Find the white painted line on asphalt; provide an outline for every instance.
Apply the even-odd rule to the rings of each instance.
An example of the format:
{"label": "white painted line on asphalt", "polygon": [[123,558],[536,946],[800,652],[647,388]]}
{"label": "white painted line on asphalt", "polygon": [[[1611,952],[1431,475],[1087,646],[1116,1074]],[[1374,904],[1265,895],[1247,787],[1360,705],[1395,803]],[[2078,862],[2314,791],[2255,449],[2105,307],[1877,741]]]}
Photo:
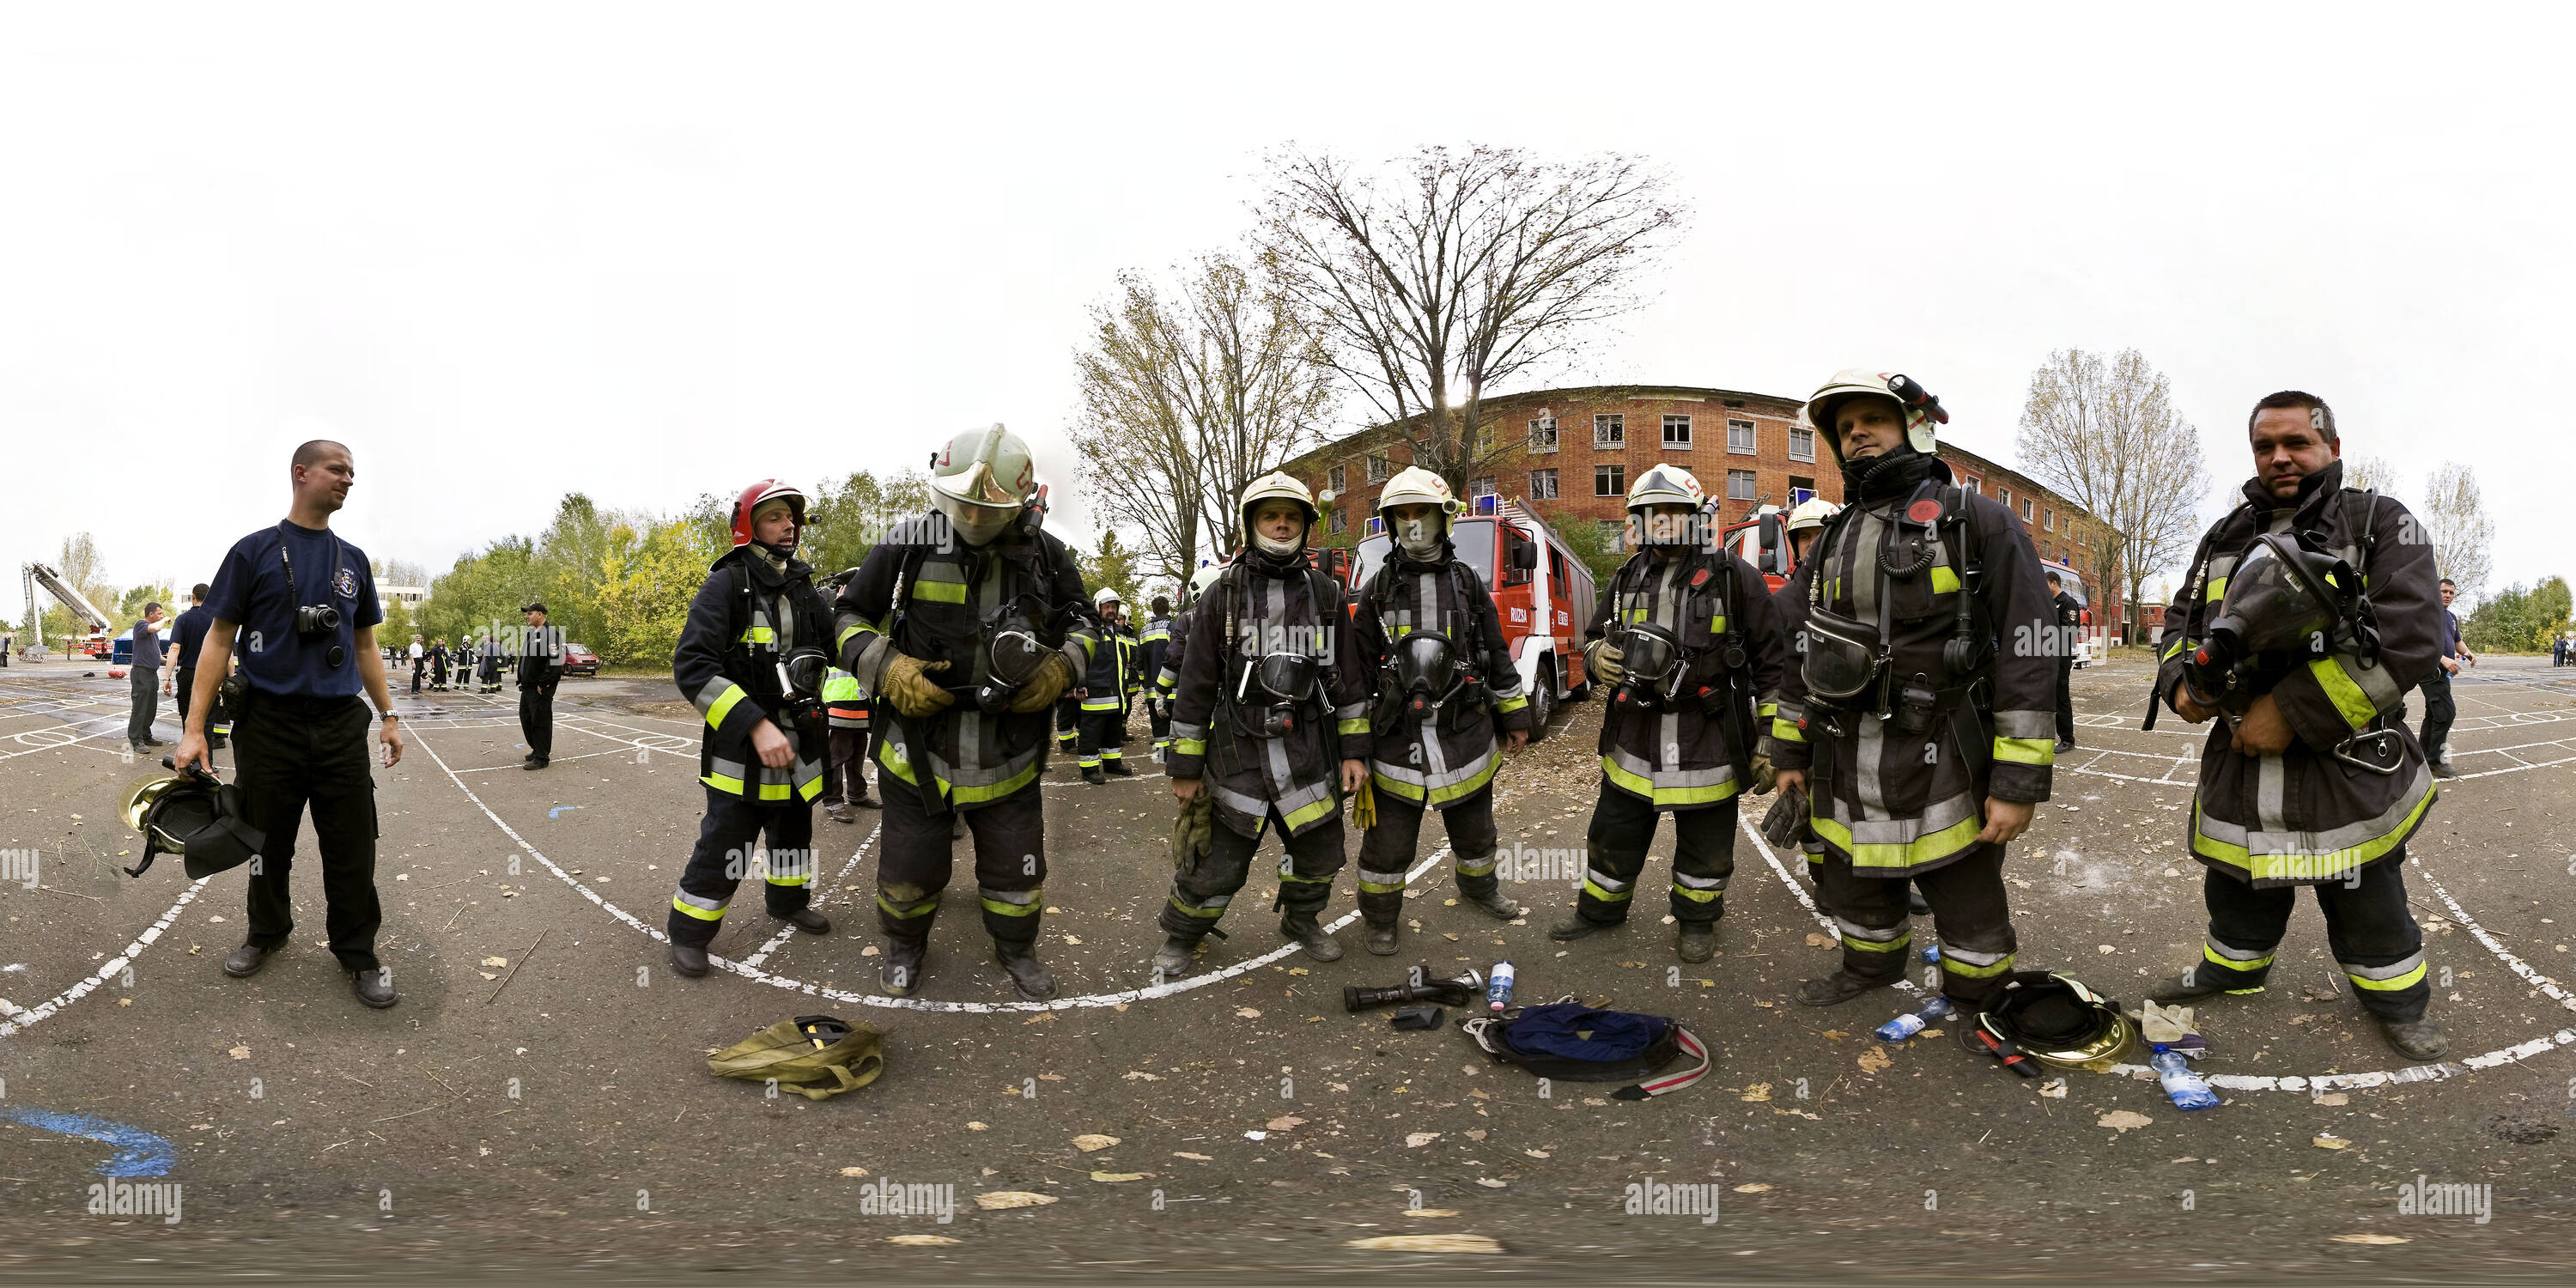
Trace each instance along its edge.
{"label": "white painted line on asphalt", "polygon": [[[1759,830],[1739,806],[1739,826],[1751,840],[1768,865],[1812,918],[1839,943],[1840,929],[1833,919],[1819,910],[1809,895],[1776,856]],[[1901,973],[1896,987],[1907,993],[1920,995],[1923,990],[1906,975]],[[1908,962],[1909,973],[1915,963]],[[1806,861],[1801,851],[1800,862]]]}
{"label": "white painted line on asphalt", "polygon": [[[744,960],[744,965],[757,967],[794,935],[801,933],[792,924],[779,931],[756,951]],[[882,821],[862,842],[834,879],[834,889],[846,886],[848,876],[882,832]],[[821,902],[822,889],[813,889],[809,895],[809,908]]]}
{"label": "white painted line on asphalt", "polygon": [[[777,975],[748,964],[709,954],[710,963],[751,980],[784,990],[865,1006],[950,1013],[1003,1014],[1111,1007],[1168,996],[1206,987],[1301,953],[1303,949],[1292,943],[1212,972],[1136,989],[1035,1002],[955,1002],[861,994]],[[480,799],[424,738],[421,746],[480,811],[528,854],[582,896],[620,922],[657,941],[668,942],[666,933],[614,904],[578,880],[537,849]],[[1450,851],[1446,842],[1408,872],[1408,882],[1439,863]],[[1361,915],[1355,909],[1324,927],[1329,934],[1356,922]]]}
{"label": "white painted line on asphalt", "polygon": [[169,928],[213,877],[207,877],[190,884],[171,907],[149,928],[128,945],[120,955],[105,961],[93,972],[78,983],[35,1008],[18,1012],[0,1020],[0,1039],[20,1032],[67,1007],[122,972]]}

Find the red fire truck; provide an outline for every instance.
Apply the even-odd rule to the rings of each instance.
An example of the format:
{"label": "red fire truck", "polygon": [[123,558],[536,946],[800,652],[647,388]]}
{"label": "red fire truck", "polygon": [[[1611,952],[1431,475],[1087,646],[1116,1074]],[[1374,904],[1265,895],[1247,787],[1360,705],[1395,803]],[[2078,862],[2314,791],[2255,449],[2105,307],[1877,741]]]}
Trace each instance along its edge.
{"label": "red fire truck", "polygon": [[[1538,515],[1521,505],[1490,494],[1474,497],[1452,526],[1452,542],[1459,556],[1489,586],[1502,630],[1533,708],[1533,741],[1539,740],[1557,703],[1587,697],[1590,687],[1582,666],[1582,637],[1598,597],[1590,570]],[[1355,589],[1362,586],[1389,555],[1390,541],[1378,519],[1370,518],[1366,536],[1350,551],[1324,551],[1324,567]]]}

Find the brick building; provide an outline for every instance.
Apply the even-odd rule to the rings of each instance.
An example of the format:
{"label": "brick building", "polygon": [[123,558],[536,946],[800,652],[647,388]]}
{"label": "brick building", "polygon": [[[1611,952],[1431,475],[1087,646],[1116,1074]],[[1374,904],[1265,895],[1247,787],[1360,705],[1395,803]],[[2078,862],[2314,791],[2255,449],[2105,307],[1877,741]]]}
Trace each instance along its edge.
{"label": "brick building", "polygon": [[[1482,404],[1484,450],[1467,486],[1468,497],[1496,493],[1529,503],[1552,522],[1593,521],[1614,537],[1625,522],[1625,495],[1630,482],[1657,462],[1670,461],[1690,470],[1710,493],[1726,523],[1749,518],[1764,504],[1788,508],[1814,494],[1840,503],[1841,479],[1831,450],[1799,423],[1804,400],[1718,388],[1674,385],[1625,385],[1542,390],[1489,399]],[[2093,587],[2101,525],[2091,515],[2019,472],[1944,442],[1939,452],[1962,482],[2000,501],[2020,517],[2044,560],[2080,574],[2098,627],[2120,622],[2119,587]],[[1324,544],[1349,544],[1364,530],[1383,482],[1412,462],[1409,447],[1390,427],[1377,427],[1325,445],[1281,467],[1319,492],[1330,490],[1336,496]]]}

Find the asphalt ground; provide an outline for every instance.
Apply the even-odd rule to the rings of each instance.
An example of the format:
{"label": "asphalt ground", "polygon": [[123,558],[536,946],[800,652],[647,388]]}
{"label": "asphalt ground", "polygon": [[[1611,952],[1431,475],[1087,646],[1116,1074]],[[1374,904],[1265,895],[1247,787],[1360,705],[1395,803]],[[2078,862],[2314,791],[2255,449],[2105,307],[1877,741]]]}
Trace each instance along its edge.
{"label": "asphalt ground", "polygon": [[[1682,967],[1660,920],[1671,830],[1661,832],[1631,927],[1560,947],[1543,930],[1568,905],[1594,792],[1598,703],[1577,703],[1501,776],[1499,811],[1531,918],[1503,926],[1456,902],[1435,826],[1425,838],[1402,957],[1369,957],[1348,925],[1336,964],[1282,954],[1260,869],[1192,976],[1160,989],[1148,978],[1172,806],[1136,718],[1139,779],[1086,786],[1065,756],[1045,776],[1050,872],[1042,949],[1063,991],[1050,1005],[1017,1003],[990,955],[961,869],[917,1000],[874,996],[873,816],[817,824],[831,936],[784,935],[746,886],[713,949],[730,967],[697,981],[669,975],[656,934],[701,811],[692,712],[665,683],[567,679],[551,769],[524,774],[512,695],[399,694],[413,743],[401,767],[379,771],[382,955],[403,998],[381,1013],[359,1006],[326,950],[310,829],[299,856],[297,941],[246,982],[219,971],[245,923],[239,875],[191,886],[172,859],[137,881],[116,871],[141,845],[113,814],[118,788],[150,768],[124,756],[125,686],[101,665],[17,663],[0,678],[0,1211],[0,1277],[155,1282],[208,1276],[665,1279],[716,1271],[958,1281],[1145,1275],[1266,1281],[1385,1274],[1806,1282],[1862,1278],[2561,1279],[2573,1241],[2565,1172],[2576,1080],[2568,964],[2576,672],[2501,658],[2459,682],[2455,764],[2407,872],[2453,1047],[2444,1064],[2413,1068],[2383,1043],[2331,963],[2313,902],[2302,900],[2269,992],[2200,1008],[2225,1105],[2183,1114],[2150,1081],[2119,1071],[2028,1083],[1938,1037],[1883,1047],[1869,1033],[1914,996],[1884,991],[1823,1012],[1793,1002],[1797,981],[1834,963],[1796,862],[1743,831],[1716,960]],[[2024,966],[2063,967],[2122,1000],[2198,955],[2201,875],[2182,848],[2200,729],[2138,730],[2146,667],[2124,659],[2076,675],[2081,746],[2009,864]],[[1673,1016],[1710,1043],[1715,1067],[1699,1087],[1640,1104],[1486,1063],[1458,1031],[1391,1032],[1384,1013],[1344,1014],[1340,987],[1514,960],[1523,1001],[1564,995]],[[818,1104],[710,1076],[704,1056],[775,1020],[821,1011],[884,1028],[889,1066],[874,1086]],[[179,1184],[182,1218],[91,1213],[92,1185]],[[2401,1184],[2491,1186],[2488,1217],[2401,1212]],[[1715,1196],[1718,1216],[1629,1214],[1631,1185]],[[1353,1241],[1408,1235],[1481,1236],[1482,1255],[1353,1247]],[[880,1212],[879,1186],[954,1202],[949,1216]],[[1054,1202],[984,1211],[975,1196],[1008,1190]]]}

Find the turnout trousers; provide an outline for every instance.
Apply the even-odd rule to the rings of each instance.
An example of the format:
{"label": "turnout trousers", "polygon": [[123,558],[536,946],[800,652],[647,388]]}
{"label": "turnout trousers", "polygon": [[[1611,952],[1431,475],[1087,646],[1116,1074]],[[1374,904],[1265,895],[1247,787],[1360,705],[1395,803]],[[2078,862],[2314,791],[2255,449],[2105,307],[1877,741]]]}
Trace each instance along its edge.
{"label": "turnout trousers", "polygon": [[[1246,837],[1219,821],[1213,825],[1210,852],[1178,871],[1158,924],[1166,934],[1198,939],[1214,928],[1246,881],[1261,837]],[[1281,882],[1276,908],[1288,912],[1320,913],[1329,901],[1333,880],[1347,860],[1344,826],[1339,813],[1300,836],[1289,835],[1274,804],[1258,830],[1264,835],[1275,833],[1283,839],[1284,853],[1279,871]]]}
{"label": "turnout trousers", "polygon": [[[1398,921],[1407,880],[1424,822],[1423,806],[1390,793],[1375,793],[1376,825],[1363,832],[1358,861],[1358,905],[1371,925],[1393,925]],[[1458,887],[1462,894],[1488,898],[1497,888],[1498,831],[1494,811],[1491,784],[1439,811],[1453,854]]]}
{"label": "turnout trousers", "polygon": [[265,849],[249,864],[247,942],[273,949],[287,944],[295,924],[288,884],[301,823],[309,805],[318,845],[330,948],[344,970],[371,971],[379,965],[373,946],[383,918],[374,877],[378,826],[370,752],[372,720],[366,703],[358,698],[289,698],[253,691],[233,731],[234,763],[252,824],[265,834]]}
{"label": "turnout trousers", "polygon": [[1012,794],[960,813],[895,774],[881,773],[878,781],[882,812],[877,891],[881,929],[892,939],[926,939],[953,869],[953,822],[960,816],[971,831],[977,887],[984,928],[998,946],[1025,951],[1036,939],[1041,924],[1046,866],[1040,784],[1035,778]]}
{"label": "turnout trousers", "polygon": [[1101,767],[1104,763],[1123,764],[1122,742],[1125,736],[1125,713],[1116,707],[1102,710],[1083,710],[1079,714],[1076,750],[1078,766],[1084,769]]}
{"label": "turnout trousers", "polygon": [[[1997,995],[2018,951],[2002,875],[2005,847],[1981,842],[1941,867],[1915,873],[1910,881],[1930,906],[1941,945],[1940,972],[1942,993],[1962,1007],[1981,1010]],[[1911,948],[1907,880],[1857,873],[1848,857],[1829,848],[1823,857],[1823,900],[1841,935],[1844,970],[1867,978],[1894,978],[1905,973]]]}
{"label": "turnout trousers", "polygon": [[765,906],[770,915],[783,918],[808,907],[816,858],[812,843],[812,808],[803,800],[765,805],[706,785],[706,808],[698,839],[680,879],[665,929],[674,943],[703,947],[717,936],[723,916],[742,879],[754,875],[756,851],[766,848]]}
{"label": "turnout trousers", "polygon": [[[2406,852],[2401,848],[2350,873],[2350,880],[2311,885],[2325,919],[2329,948],[2365,1010],[2384,1019],[2405,1022],[2423,1019],[2431,998],[2420,929],[2408,907],[2401,868]],[[2211,867],[2204,874],[2204,901],[2211,917],[2202,961],[2193,968],[2195,981],[2235,992],[2261,992],[2296,902],[2297,886],[2261,888]]]}
{"label": "turnout trousers", "polygon": [[[1588,921],[1612,925],[1626,920],[1636,882],[1641,875],[1656,828],[1659,811],[1653,803],[1612,785],[1603,779],[1588,833],[1589,856],[1576,904],[1577,915]],[[1731,796],[1709,805],[1672,810],[1676,839],[1669,910],[1679,923],[1712,923],[1722,917],[1724,889],[1732,871],[1740,798]]]}

